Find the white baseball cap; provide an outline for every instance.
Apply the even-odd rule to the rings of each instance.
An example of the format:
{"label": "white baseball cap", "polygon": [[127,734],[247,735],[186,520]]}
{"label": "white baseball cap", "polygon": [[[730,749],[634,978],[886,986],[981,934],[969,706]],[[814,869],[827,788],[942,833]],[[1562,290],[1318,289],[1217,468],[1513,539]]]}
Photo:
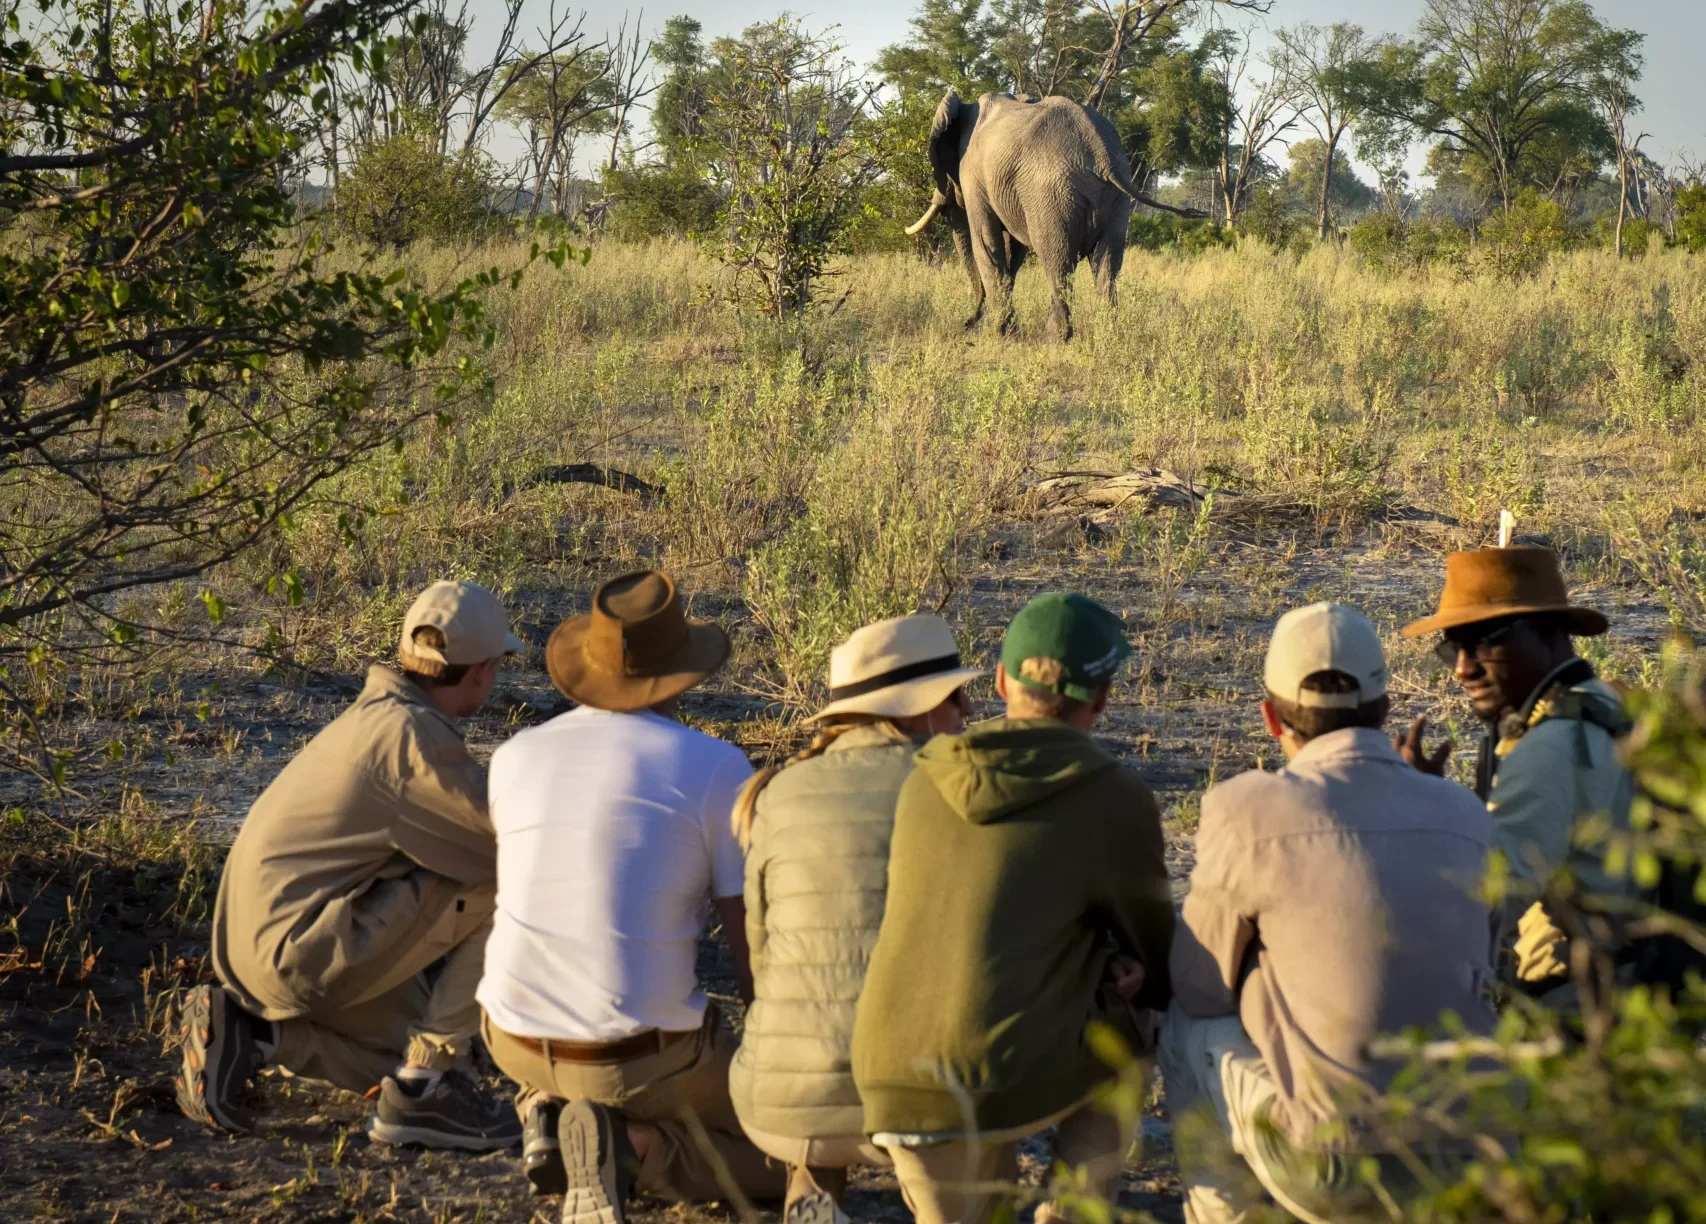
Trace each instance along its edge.
{"label": "white baseball cap", "polygon": [[[507,613],[493,592],[475,583],[464,581],[440,581],[427,588],[416,598],[405,616],[398,651],[405,663],[415,660],[450,666],[475,664],[524,649],[524,644],[510,631]],[[425,627],[437,628],[444,638],[443,649],[415,639],[416,630]]]}
{"label": "white baseball cap", "polygon": [[[1387,670],[1380,638],[1372,623],[1360,612],[1340,605],[1322,602],[1289,611],[1279,619],[1271,639],[1264,671],[1264,685],[1271,695],[1299,706],[1338,709],[1356,708],[1387,693]],[[1345,673],[1359,684],[1356,692],[1324,693],[1303,688],[1303,680],[1313,674],[1328,670]]]}

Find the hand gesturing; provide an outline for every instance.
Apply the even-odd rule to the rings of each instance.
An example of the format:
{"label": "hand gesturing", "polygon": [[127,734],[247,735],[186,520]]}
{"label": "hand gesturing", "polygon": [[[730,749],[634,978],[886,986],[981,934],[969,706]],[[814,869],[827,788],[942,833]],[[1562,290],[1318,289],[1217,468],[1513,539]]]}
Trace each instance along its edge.
{"label": "hand gesturing", "polygon": [[1427,720],[1426,715],[1419,715],[1412,723],[1406,735],[1393,737],[1394,746],[1405,761],[1422,772],[1435,776],[1444,777],[1446,765],[1455,746],[1454,741],[1447,739],[1432,753],[1426,752],[1424,742]]}

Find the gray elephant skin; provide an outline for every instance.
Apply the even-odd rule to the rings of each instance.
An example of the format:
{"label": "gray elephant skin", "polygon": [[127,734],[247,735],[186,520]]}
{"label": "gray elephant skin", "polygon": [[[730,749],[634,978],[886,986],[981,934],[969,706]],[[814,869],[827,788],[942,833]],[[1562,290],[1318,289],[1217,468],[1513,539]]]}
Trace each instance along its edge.
{"label": "gray elephant skin", "polygon": [[938,215],[948,223],[973,281],[977,307],[965,326],[978,324],[993,298],[995,322],[1004,335],[1014,328],[1012,290],[1016,272],[1028,256],[1034,256],[1049,281],[1054,329],[1064,340],[1073,332],[1065,293],[1071,274],[1081,260],[1090,259],[1103,300],[1112,301],[1134,202],[1128,160],[1112,124],[1098,111],[1065,98],[985,94],[969,105],[950,89],[938,107],[927,146],[936,186],[930,209],[906,232],[916,234]]}

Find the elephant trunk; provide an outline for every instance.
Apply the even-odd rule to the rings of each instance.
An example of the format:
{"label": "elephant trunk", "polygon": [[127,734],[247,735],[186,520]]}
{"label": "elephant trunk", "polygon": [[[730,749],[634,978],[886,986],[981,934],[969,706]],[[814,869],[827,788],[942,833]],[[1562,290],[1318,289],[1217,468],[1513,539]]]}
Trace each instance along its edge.
{"label": "elephant trunk", "polygon": [[919,220],[905,230],[906,235],[913,236],[921,232],[947,202],[945,195],[939,190],[934,193],[933,199],[928,209]]}

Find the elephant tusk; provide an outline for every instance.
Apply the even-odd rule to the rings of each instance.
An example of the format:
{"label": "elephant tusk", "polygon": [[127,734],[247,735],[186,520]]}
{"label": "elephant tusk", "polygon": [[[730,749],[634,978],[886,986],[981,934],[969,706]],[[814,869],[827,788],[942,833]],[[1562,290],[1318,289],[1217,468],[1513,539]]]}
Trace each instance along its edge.
{"label": "elephant tusk", "polygon": [[940,208],[940,203],[933,201],[924,215],[916,222],[905,230],[906,235],[913,236],[919,233],[936,215]]}

